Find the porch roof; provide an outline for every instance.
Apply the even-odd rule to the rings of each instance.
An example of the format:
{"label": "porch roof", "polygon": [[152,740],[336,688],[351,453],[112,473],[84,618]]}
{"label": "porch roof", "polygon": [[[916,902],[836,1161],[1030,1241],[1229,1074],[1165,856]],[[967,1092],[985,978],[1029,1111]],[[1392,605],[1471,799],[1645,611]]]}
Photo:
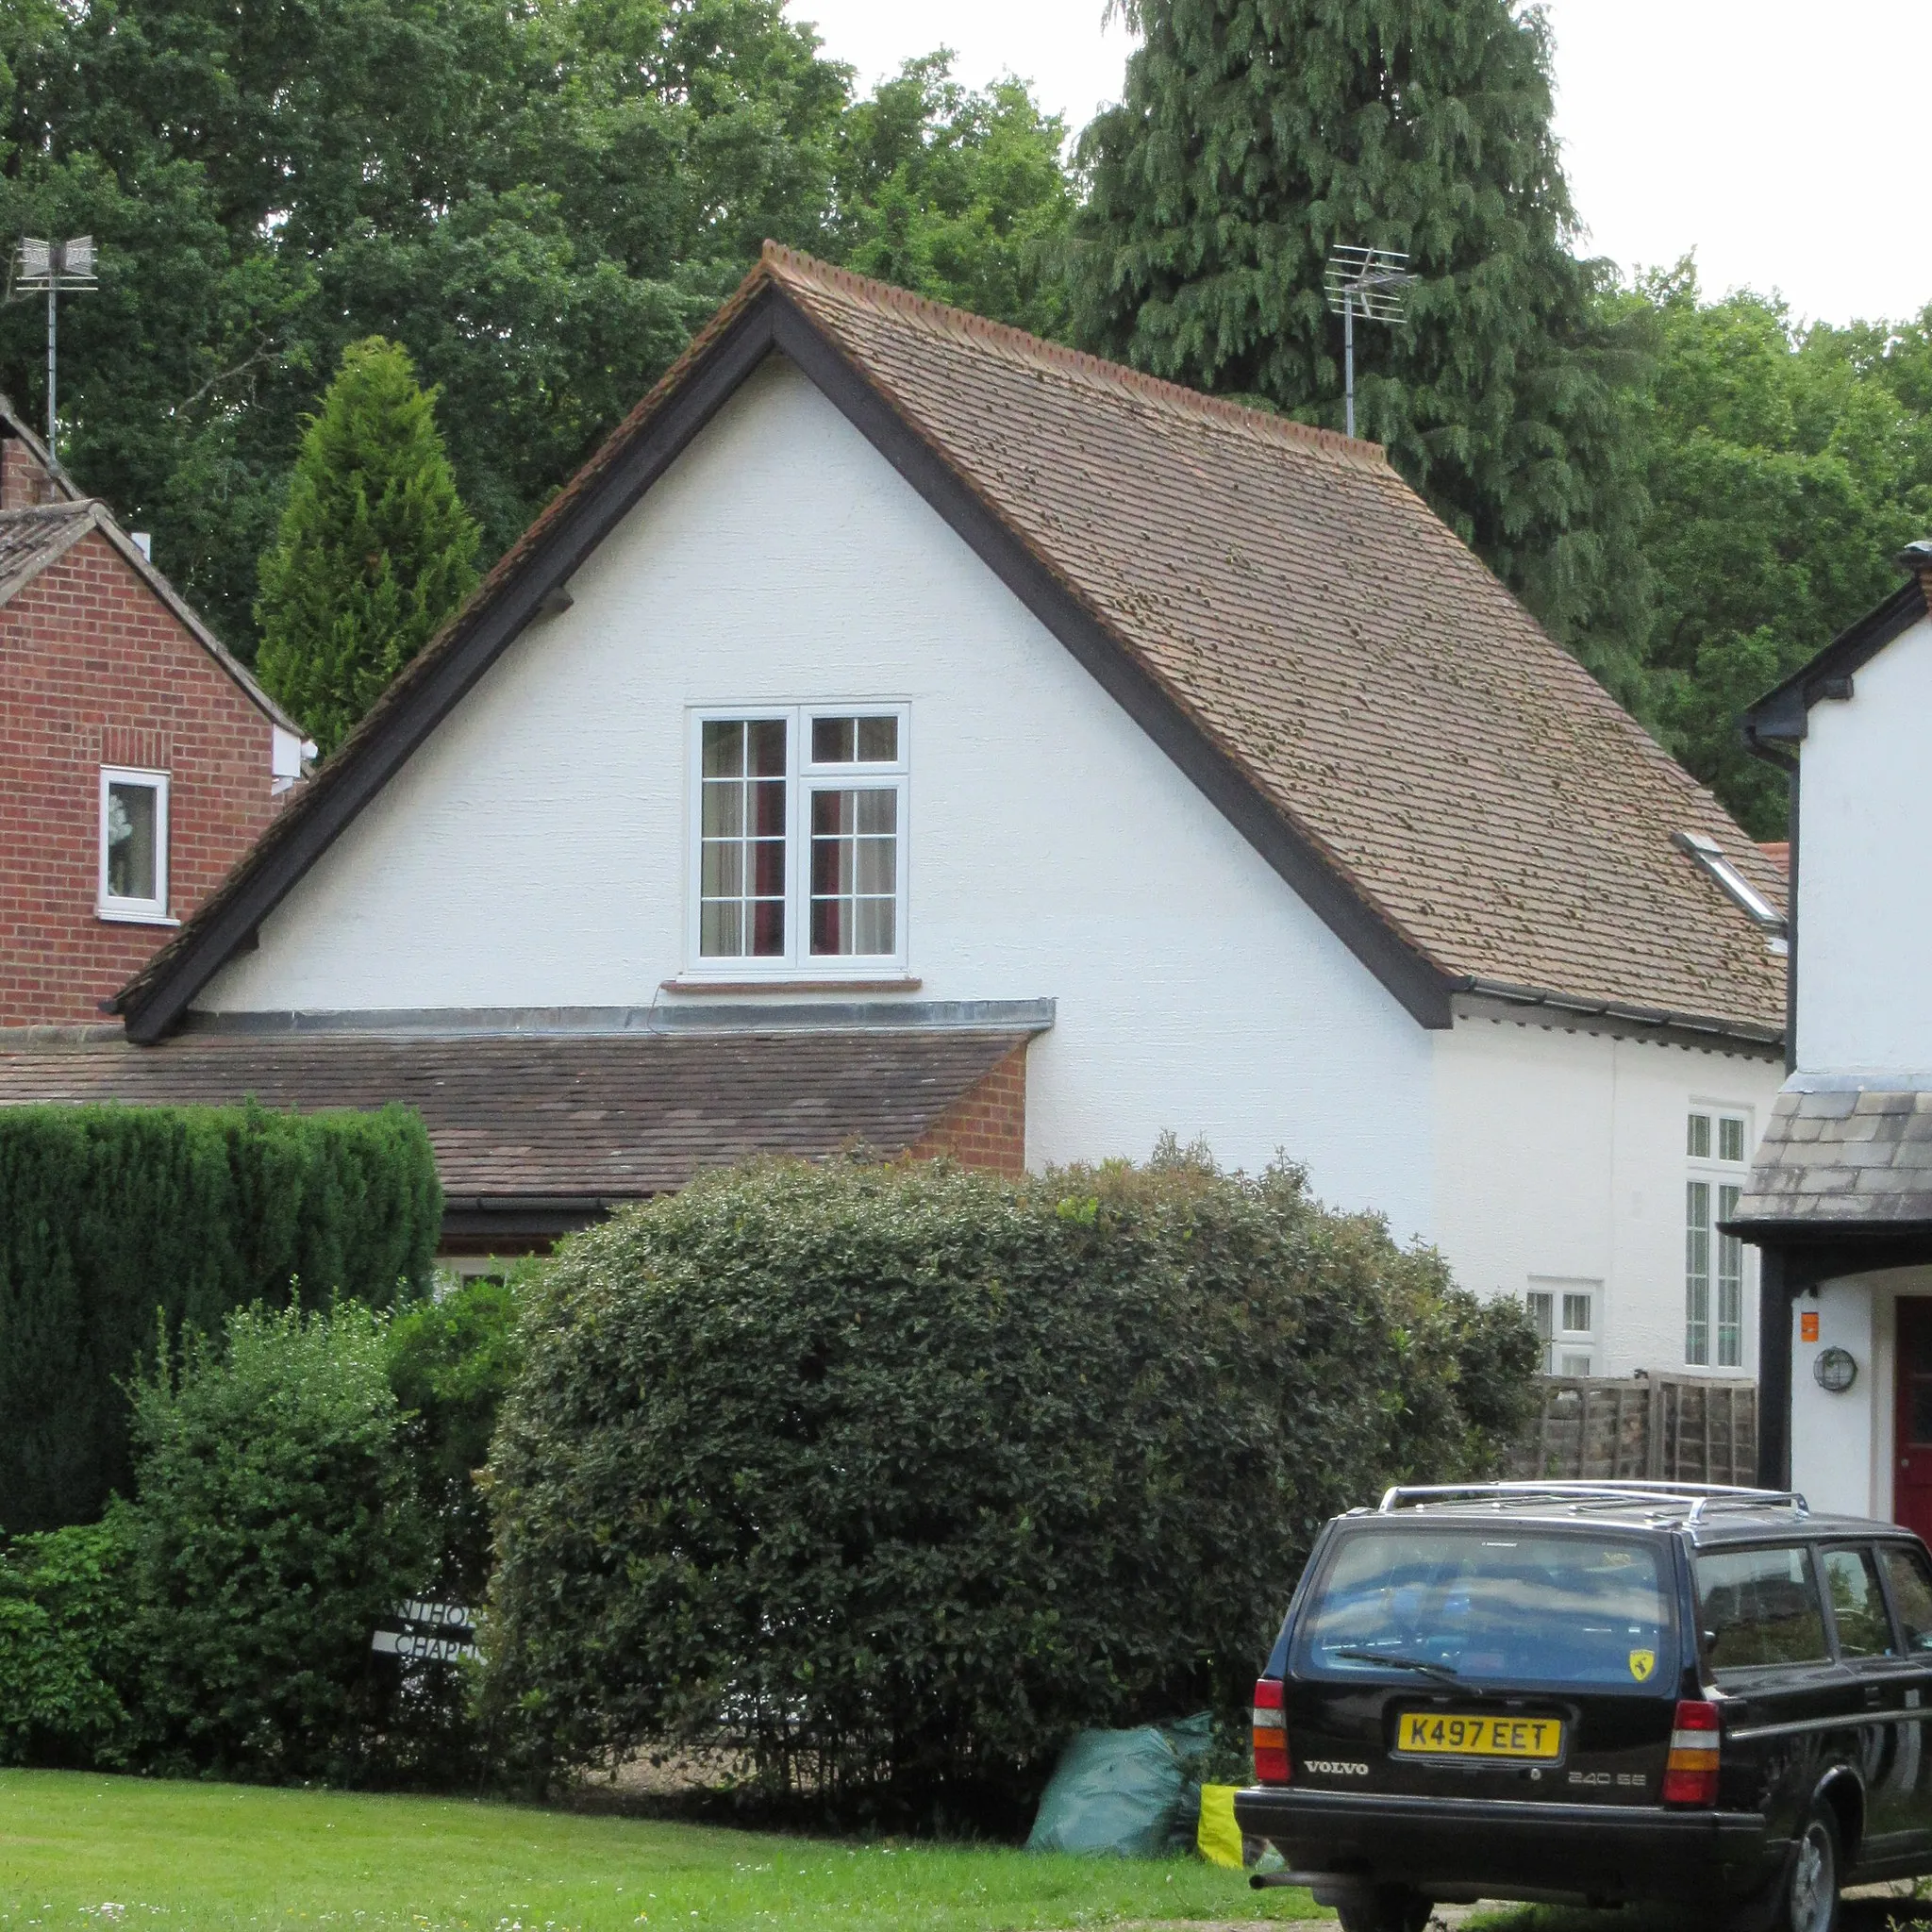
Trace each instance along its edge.
{"label": "porch roof", "polygon": [[1864,1229],[1879,1234],[1932,1225],[1932,1086],[1867,1085],[1855,1076],[1798,1075],[1779,1094],[1749,1179],[1727,1226],[1753,1237]]}

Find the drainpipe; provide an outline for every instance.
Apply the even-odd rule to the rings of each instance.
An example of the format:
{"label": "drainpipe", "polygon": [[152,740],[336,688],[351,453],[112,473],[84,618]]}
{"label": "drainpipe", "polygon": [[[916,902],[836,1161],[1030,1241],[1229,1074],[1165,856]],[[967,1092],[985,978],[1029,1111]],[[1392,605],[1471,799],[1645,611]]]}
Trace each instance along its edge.
{"label": "drainpipe", "polygon": [[[1791,1488],[1792,1310],[1799,1284],[1787,1249],[1759,1241],[1758,1334],[1757,1484],[1779,1491]],[[1799,961],[1798,896],[1800,856],[1800,759],[1781,747],[1759,739],[1748,723],[1741,733],[1747,751],[1788,775],[1787,977],[1785,1009],[1785,1062],[1788,1078],[1797,1066],[1797,994]]]}

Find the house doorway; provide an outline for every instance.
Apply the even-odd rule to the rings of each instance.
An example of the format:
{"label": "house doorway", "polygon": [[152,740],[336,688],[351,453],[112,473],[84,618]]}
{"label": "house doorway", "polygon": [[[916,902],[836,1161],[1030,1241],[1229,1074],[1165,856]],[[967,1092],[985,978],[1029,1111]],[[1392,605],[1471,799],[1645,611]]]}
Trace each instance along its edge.
{"label": "house doorway", "polygon": [[1932,1537],[1932,1297],[1900,1297],[1896,1303],[1897,1341],[1896,1350],[1894,1518],[1923,1538]]}

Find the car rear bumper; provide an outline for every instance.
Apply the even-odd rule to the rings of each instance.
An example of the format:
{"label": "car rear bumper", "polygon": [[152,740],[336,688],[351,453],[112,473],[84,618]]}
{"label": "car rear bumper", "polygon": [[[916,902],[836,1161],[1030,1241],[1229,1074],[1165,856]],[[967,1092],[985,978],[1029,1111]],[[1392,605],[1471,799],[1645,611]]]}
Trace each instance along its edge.
{"label": "car rear bumper", "polygon": [[1243,1834],[1270,1840],[1296,1873],[1333,1874],[1345,1889],[1349,1878],[1475,1892],[1486,1897],[1574,1897],[1611,1903],[1628,1899],[1740,1900],[1759,1889],[1780,1871],[1786,1845],[1770,1838],[1762,1816],[1580,1803],[1448,1798],[1262,1787],[1238,1791],[1234,1810]]}

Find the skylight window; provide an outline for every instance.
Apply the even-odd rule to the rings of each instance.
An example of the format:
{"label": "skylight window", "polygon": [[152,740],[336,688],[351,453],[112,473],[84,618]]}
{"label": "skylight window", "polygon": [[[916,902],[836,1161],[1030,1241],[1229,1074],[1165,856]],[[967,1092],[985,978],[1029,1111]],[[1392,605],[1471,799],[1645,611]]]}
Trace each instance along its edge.
{"label": "skylight window", "polygon": [[1775,936],[1786,932],[1786,918],[1742,875],[1714,841],[1704,835],[1681,831],[1673,835],[1673,843],[1691,856],[1699,865],[1755,923]]}

